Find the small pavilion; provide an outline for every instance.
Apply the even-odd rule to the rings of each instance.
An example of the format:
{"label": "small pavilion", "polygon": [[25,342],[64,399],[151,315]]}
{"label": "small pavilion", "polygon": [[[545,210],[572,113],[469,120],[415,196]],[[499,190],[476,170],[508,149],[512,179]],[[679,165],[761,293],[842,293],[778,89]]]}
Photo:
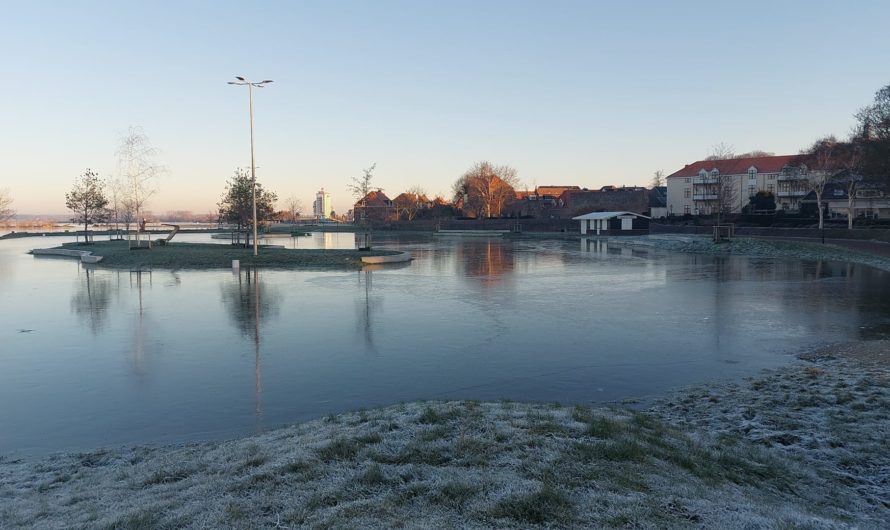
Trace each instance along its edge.
{"label": "small pavilion", "polygon": [[648,232],[650,217],[640,214],[624,211],[615,211],[613,212],[596,212],[574,217],[573,220],[580,220],[581,235],[635,235]]}

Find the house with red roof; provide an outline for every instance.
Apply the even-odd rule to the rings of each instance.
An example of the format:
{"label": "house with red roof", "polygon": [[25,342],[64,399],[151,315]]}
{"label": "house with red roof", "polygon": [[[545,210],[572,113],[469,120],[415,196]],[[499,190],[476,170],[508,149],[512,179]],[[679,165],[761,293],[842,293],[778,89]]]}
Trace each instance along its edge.
{"label": "house with red roof", "polygon": [[354,204],[353,211],[354,218],[357,223],[361,223],[365,221],[390,221],[398,219],[398,211],[392,200],[390,200],[382,190],[379,189],[375,191],[371,191],[363,198]]}
{"label": "house with red roof", "polygon": [[732,191],[722,197],[731,197],[731,203],[723,206],[724,211],[737,214],[759,190],[774,194],[778,210],[799,211],[800,201],[807,193],[807,171],[803,155],[782,155],[778,156],[764,156],[711,160],[700,160],[688,165],[666,177],[668,215],[708,215],[716,213],[719,204],[718,197],[719,186],[725,186]]}

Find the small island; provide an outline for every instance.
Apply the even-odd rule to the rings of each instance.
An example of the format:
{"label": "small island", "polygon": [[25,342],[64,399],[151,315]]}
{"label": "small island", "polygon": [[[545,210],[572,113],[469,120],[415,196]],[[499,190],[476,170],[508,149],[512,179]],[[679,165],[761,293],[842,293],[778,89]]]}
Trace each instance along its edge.
{"label": "small island", "polygon": [[362,251],[347,249],[289,249],[277,247],[261,247],[258,255],[254,257],[252,249],[238,246],[208,243],[171,243],[155,246],[150,249],[131,250],[126,241],[107,241],[87,244],[81,243],[67,243],[49,250],[87,252],[103,257],[99,265],[109,268],[148,268],[195,269],[230,268],[234,260],[238,260],[241,267],[263,267],[305,269],[335,269],[354,270],[362,268],[362,257],[400,255],[399,251],[389,250]]}

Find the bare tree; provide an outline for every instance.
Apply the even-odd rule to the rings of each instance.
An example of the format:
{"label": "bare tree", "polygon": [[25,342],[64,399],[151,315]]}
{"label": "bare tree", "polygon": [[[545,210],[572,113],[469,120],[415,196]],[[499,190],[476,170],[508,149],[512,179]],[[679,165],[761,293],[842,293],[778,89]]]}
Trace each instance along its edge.
{"label": "bare tree", "polygon": [[775,156],[775,153],[762,150],[754,150],[749,152],[733,155],[733,158],[741,159],[746,158],[751,158],[766,157]]}
{"label": "bare tree", "polygon": [[12,218],[15,215],[15,211],[12,207],[13,200],[9,193],[8,189],[0,189],[0,222],[5,222]]}
{"label": "bare tree", "polygon": [[415,219],[419,212],[428,205],[429,201],[426,195],[426,191],[421,186],[415,186],[410,188],[398,196],[393,201],[394,205],[398,210],[400,216],[404,216],[409,221]]}
{"label": "bare tree", "polygon": [[860,147],[862,157],[860,171],[865,177],[874,180],[883,180],[886,184],[890,176],[890,84],[877,91],[872,104],[860,109],[856,116],[858,122],[853,135],[853,142]]}
{"label": "bare tree", "polygon": [[852,229],[855,216],[855,202],[857,191],[862,180],[860,172],[862,168],[864,157],[862,144],[854,140],[842,145],[841,164],[847,173],[846,182],[846,189],[848,204],[847,212],[848,220],[848,229]]}
{"label": "bare tree", "polygon": [[833,136],[827,136],[818,140],[805,151],[807,164],[806,179],[807,188],[815,193],[819,219],[819,229],[824,228],[824,215],[822,201],[825,186],[831,176],[835,174],[840,169],[838,158],[838,140]]}
{"label": "bare tree", "polygon": [[132,214],[126,214],[125,211],[129,209],[130,205],[127,199],[126,188],[120,178],[110,178],[105,181],[105,186],[108,191],[109,205],[108,203],[109,216],[108,220],[114,224],[114,231],[119,231],[119,223],[123,222],[125,218],[129,218],[126,224],[126,229],[129,230],[129,223],[132,222]]}
{"label": "bare tree", "polygon": [[295,223],[300,216],[304,208],[301,200],[294,196],[289,196],[284,203],[287,213],[290,218],[291,222]]}
{"label": "bare tree", "polygon": [[517,172],[514,168],[505,165],[497,166],[486,161],[482,161],[477,163],[456,181],[453,188],[456,203],[463,203],[464,208],[474,212],[478,216],[499,216],[505,204],[515,196],[514,186],[518,184]]}
{"label": "bare tree", "polygon": [[84,235],[85,241],[89,242],[88,231],[89,225],[106,221],[108,217],[108,212],[106,208],[108,201],[104,194],[104,184],[99,178],[98,174],[87,169],[84,174],[77,178],[71,191],[66,194],[66,207],[74,213],[72,221],[84,225]]}
{"label": "bare tree", "polygon": [[734,156],[734,147],[723,142],[711,146],[705,159],[706,160],[723,160],[732,159]]}
{"label": "bare tree", "polygon": [[367,196],[371,191],[371,181],[373,177],[373,172],[377,166],[374,162],[370,167],[363,169],[363,174],[360,176],[354,176],[350,184],[346,185],[358,203],[360,202],[361,211],[360,213],[361,219],[357,218],[354,220],[364,223],[366,215],[366,205],[365,203]]}
{"label": "bare tree", "polygon": [[365,198],[372,189],[371,186],[371,181],[373,177],[373,172],[376,167],[376,163],[373,163],[370,167],[363,169],[363,175],[353,177],[351,183],[347,186],[350,191],[357,200],[361,200]]}
{"label": "bare tree", "polygon": [[[740,193],[735,184],[735,180],[731,175],[721,173],[716,169],[716,174],[712,172],[711,177],[715,180],[710,186],[715,197],[716,213],[717,226],[721,225],[723,215],[733,212],[740,203]],[[735,158],[733,146],[721,142],[711,146],[705,159],[709,161],[727,160]],[[719,239],[719,229],[716,233]]]}
{"label": "bare tree", "polygon": [[[153,147],[141,127],[130,127],[127,134],[123,137],[117,150],[119,178],[125,183],[125,198],[131,205],[137,224],[144,215],[144,208],[149,198],[157,192],[157,178],[165,171],[164,167],[156,163],[157,150]],[[136,233],[136,244],[139,245],[139,229]]]}
{"label": "bare tree", "polygon": [[653,173],[651,183],[651,187],[654,188],[660,187],[664,185],[665,179],[664,171],[660,169]]}

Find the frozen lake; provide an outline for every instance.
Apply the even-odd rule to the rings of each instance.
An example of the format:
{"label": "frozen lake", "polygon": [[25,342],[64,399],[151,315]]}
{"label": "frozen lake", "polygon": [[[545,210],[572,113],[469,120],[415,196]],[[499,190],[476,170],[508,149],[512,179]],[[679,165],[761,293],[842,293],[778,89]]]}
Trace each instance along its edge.
{"label": "frozen lake", "polygon": [[[359,272],[329,272],[276,270],[154,271],[142,274],[85,267],[73,260],[31,257],[26,250],[62,244],[64,237],[28,238],[0,242],[0,454],[39,455],[58,450],[83,450],[123,444],[152,444],[233,437],[347,410],[419,399],[505,399],[586,403],[659,396],[671,387],[719,379],[739,378],[788,361],[788,352],[826,342],[885,337],[890,329],[890,277],[884,272],[858,265],[778,259],[685,255],[558,240],[449,239],[421,236],[375,237],[376,246],[410,250],[417,260],[399,267]],[[353,234],[329,233],[271,242],[302,247],[353,248]],[[174,241],[210,241],[209,236],[184,234]]]}

